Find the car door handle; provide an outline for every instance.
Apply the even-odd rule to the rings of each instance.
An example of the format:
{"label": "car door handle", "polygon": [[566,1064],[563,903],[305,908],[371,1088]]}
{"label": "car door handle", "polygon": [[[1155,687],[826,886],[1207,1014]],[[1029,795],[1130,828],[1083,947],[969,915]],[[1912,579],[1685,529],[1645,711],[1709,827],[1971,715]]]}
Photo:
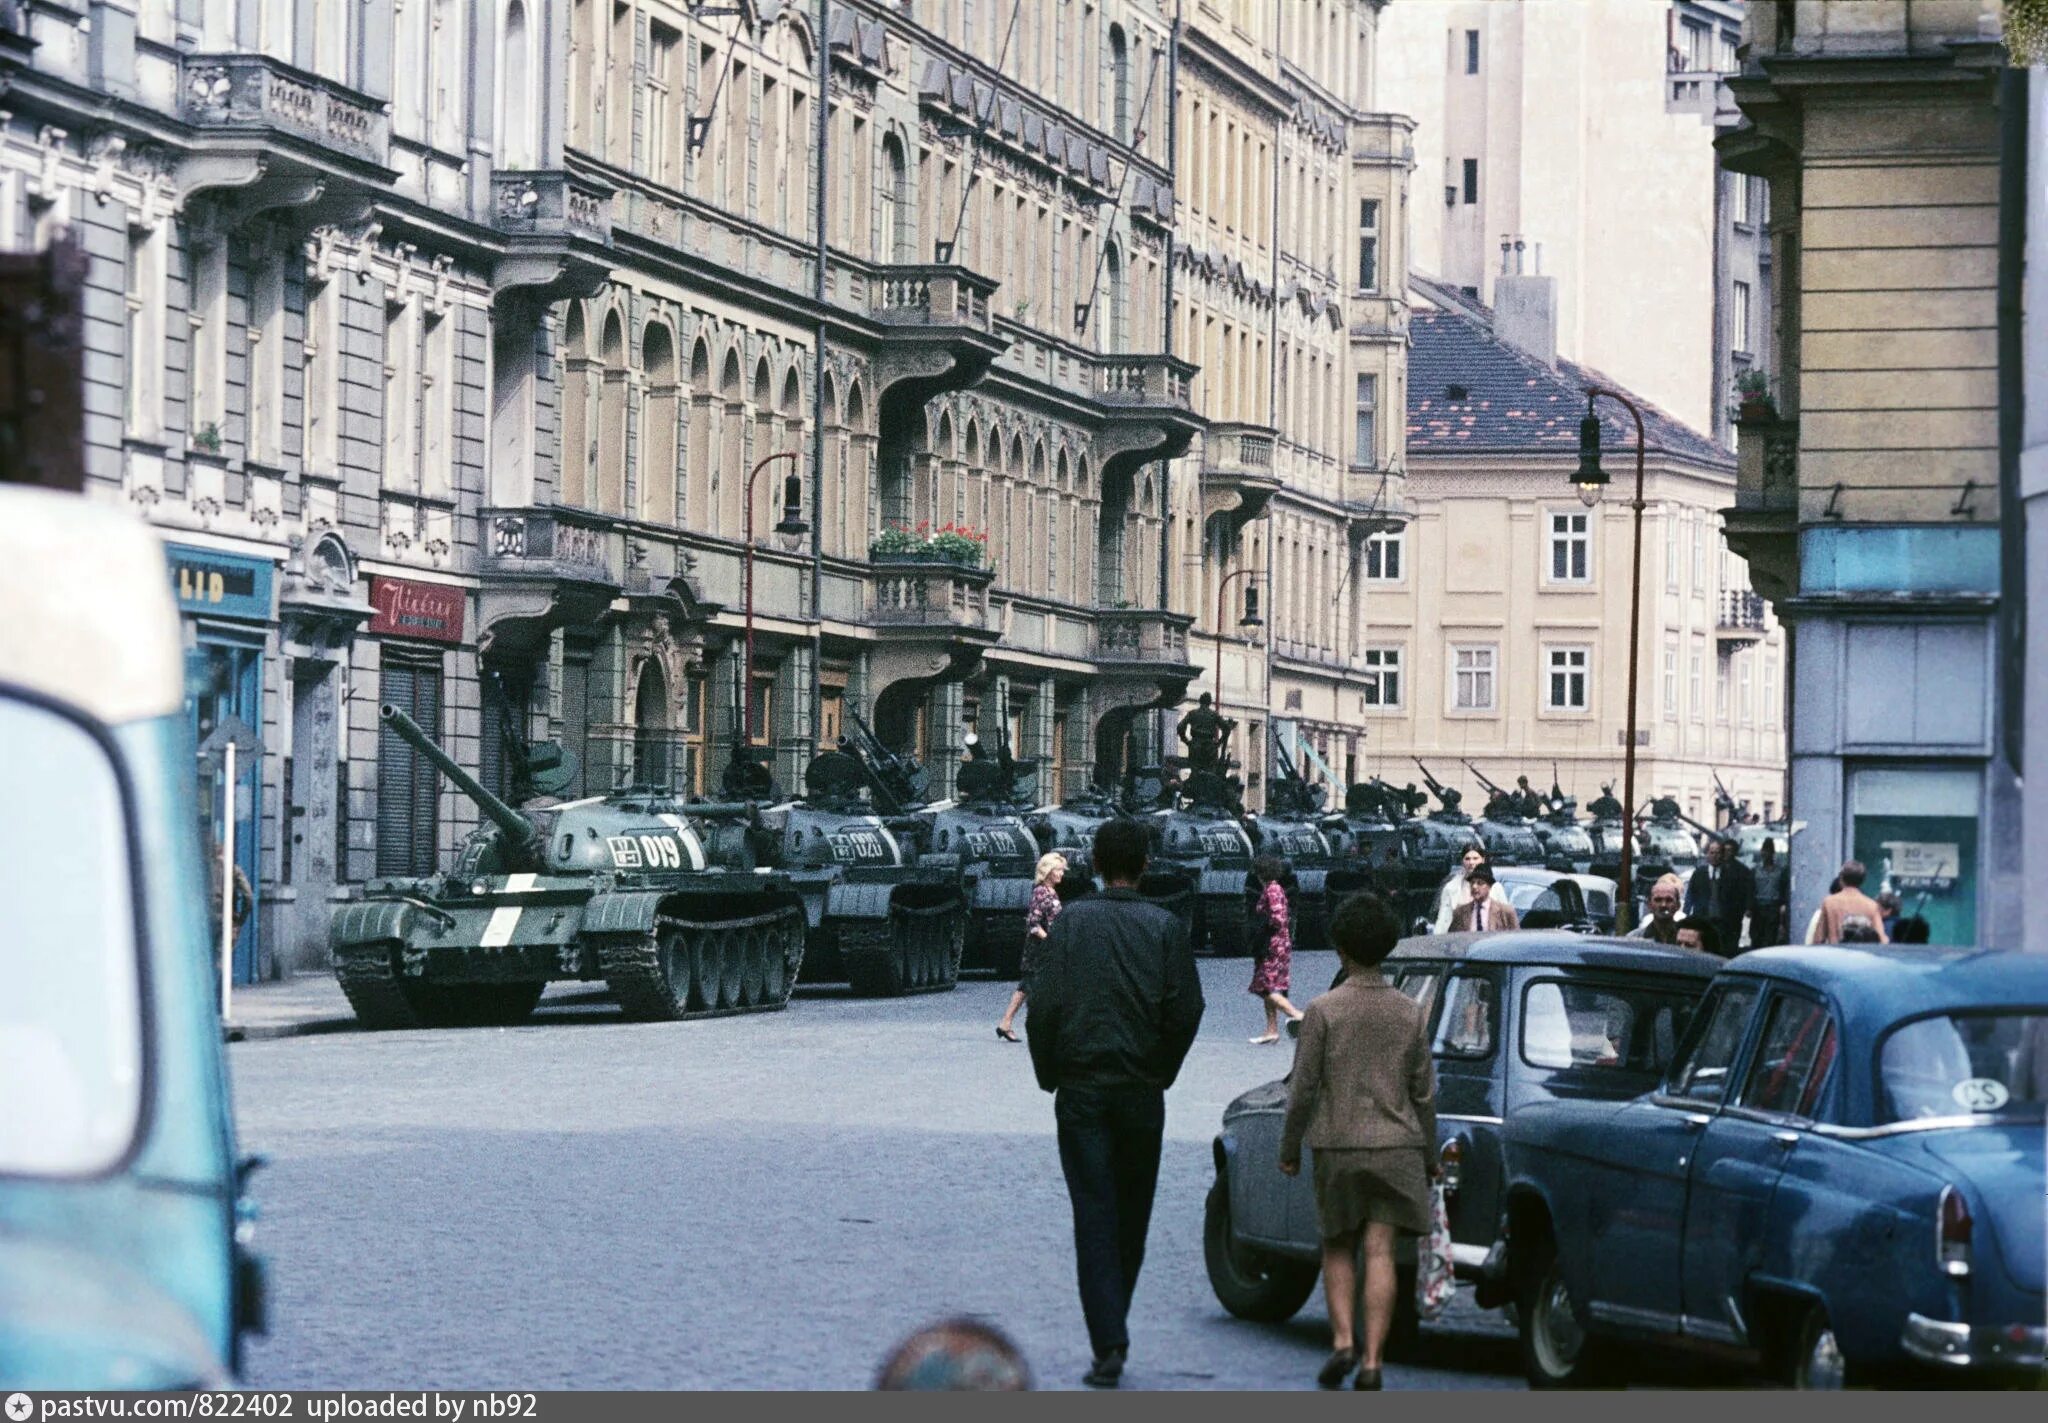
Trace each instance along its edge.
{"label": "car door handle", "polygon": [[1682,1122],[1687,1130],[1698,1130],[1709,1124],[1712,1119],[1708,1114],[1687,1113],[1682,1116]]}
{"label": "car door handle", "polygon": [[1776,1131],[1771,1134],[1771,1139],[1775,1145],[1782,1149],[1788,1150],[1796,1146],[1800,1139],[1799,1134],[1792,1131]]}

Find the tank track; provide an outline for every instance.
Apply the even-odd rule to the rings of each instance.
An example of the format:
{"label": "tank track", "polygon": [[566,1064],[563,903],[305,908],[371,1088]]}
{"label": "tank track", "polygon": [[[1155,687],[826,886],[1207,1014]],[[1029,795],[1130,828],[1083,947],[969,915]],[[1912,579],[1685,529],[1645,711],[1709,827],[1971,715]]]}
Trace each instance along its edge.
{"label": "tank track", "polygon": [[1249,914],[1242,896],[1212,896],[1200,900],[1201,937],[1195,951],[1201,955],[1215,957],[1249,957],[1251,952]]}
{"label": "tank track", "polygon": [[1000,980],[1014,980],[1021,976],[1025,916],[1021,911],[1003,910],[971,911],[966,938],[967,950],[963,962],[966,969]]}
{"label": "tank track", "polygon": [[853,994],[866,997],[889,997],[951,991],[958,984],[966,927],[957,904],[925,910],[897,910],[887,925],[866,921],[838,926],[838,947]]}
{"label": "tank track", "polygon": [[667,913],[658,916],[654,933],[607,936],[597,944],[598,969],[627,1017],[643,1021],[674,1021],[780,1010],[787,1005],[800,969],[805,939],[802,908],[791,904],[741,919],[698,921]]}
{"label": "tank track", "polygon": [[360,1024],[367,1030],[396,1030],[440,1027],[513,1025],[529,1018],[547,985],[539,981],[437,983],[403,977],[397,966],[402,947],[396,940],[358,947],[335,957],[335,975]]}

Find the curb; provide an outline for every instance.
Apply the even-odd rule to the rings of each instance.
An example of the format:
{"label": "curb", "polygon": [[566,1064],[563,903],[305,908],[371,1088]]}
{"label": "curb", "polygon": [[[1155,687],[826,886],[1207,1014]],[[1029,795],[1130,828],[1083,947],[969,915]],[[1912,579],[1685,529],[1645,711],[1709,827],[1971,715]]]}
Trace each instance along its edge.
{"label": "curb", "polygon": [[247,1025],[231,1024],[223,1025],[223,1041],[230,1042],[267,1040],[301,1036],[319,1035],[356,1030],[358,1025],[353,1017],[314,1019],[288,1023]]}

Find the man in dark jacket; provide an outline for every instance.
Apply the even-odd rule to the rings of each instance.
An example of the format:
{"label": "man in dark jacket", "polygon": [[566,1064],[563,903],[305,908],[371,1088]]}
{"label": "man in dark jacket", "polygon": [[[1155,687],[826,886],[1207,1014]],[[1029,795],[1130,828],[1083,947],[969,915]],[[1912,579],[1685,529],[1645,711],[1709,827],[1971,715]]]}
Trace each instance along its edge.
{"label": "man in dark jacket", "polygon": [[1740,951],[1743,921],[1754,903],[1756,882],[1753,873],[1736,857],[1734,842],[1718,835],[1707,842],[1707,863],[1694,870],[1686,895],[1685,913],[1710,919],[1717,925],[1723,954],[1731,956]]}
{"label": "man in dark jacket", "polygon": [[1083,1380],[1094,1387],[1117,1387],[1128,1350],[1127,1315],[1143,1257],[1158,1173],[1164,1124],[1164,1092],[1174,1081],[1197,1032],[1205,1004],[1188,936],[1177,916],[1140,898],[1135,889],[1147,860],[1147,834],[1140,823],[1122,818],[1104,823],[1093,838],[1094,865],[1105,890],[1073,903],[1055,920],[1035,970],[1025,1027],[1039,1086],[1054,1094],[1059,1150],[1073,1210],[1079,1289],[1095,1362]]}

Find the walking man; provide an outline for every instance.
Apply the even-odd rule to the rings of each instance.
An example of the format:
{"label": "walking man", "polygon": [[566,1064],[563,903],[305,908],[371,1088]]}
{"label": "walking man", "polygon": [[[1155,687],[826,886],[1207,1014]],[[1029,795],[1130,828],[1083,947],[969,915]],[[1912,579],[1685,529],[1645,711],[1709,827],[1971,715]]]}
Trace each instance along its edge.
{"label": "walking man", "polygon": [[1788,869],[1778,858],[1775,840],[1767,838],[1762,842],[1758,864],[1754,873],[1755,889],[1751,915],[1751,948],[1774,947],[1783,942],[1785,933],[1784,919],[1788,895]]}
{"label": "walking man", "polygon": [[1818,942],[1832,944],[1847,942],[1888,942],[1881,907],[1863,891],[1867,871],[1863,862],[1851,860],[1843,865],[1838,878],[1840,887],[1822,901],[1818,916]]}
{"label": "walking man", "polygon": [[1626,937],[1649,940],[1675,946],[1678,942],[1678,920],[1684,884],[1675,873],[1667,873],[1654,884],[1648,897],[1649,917]]}
{"label": "walking man", "polygon": [[1187,932],[1176,915],[1139,897],[1136,887],[1146,865],[1148,836],[1138,821],[1119,819],[1105,822],[1093,837],[1094,864],[1104,892],[1079,900],[1058,916],[1040,953],[1028,1001],[1026,1030],[1037,1081],[1054,1096],[1059,1149],[1073,1213],[1079,1292],[1095,1361],[1083,1381],[1092,1387],[1117,1387],[1128,1352],[1127,1316],[1143,1258],[1158,1173],[1164,1122],[1164,1092],[1174,1081],[1197,1032],[1205,1004]]}
{"label": "walking man", "polygon": [[1721,943],[1732,953],[1739,950],[1744,917],[1750,912],[1755,894],[1755,880],[1751,871],[1736,858],[1734,842],[1716,835],[1707,842],[1707,863],[1694,870],[1686,895],[1687,914],[1711,919],[1717,926]]}

